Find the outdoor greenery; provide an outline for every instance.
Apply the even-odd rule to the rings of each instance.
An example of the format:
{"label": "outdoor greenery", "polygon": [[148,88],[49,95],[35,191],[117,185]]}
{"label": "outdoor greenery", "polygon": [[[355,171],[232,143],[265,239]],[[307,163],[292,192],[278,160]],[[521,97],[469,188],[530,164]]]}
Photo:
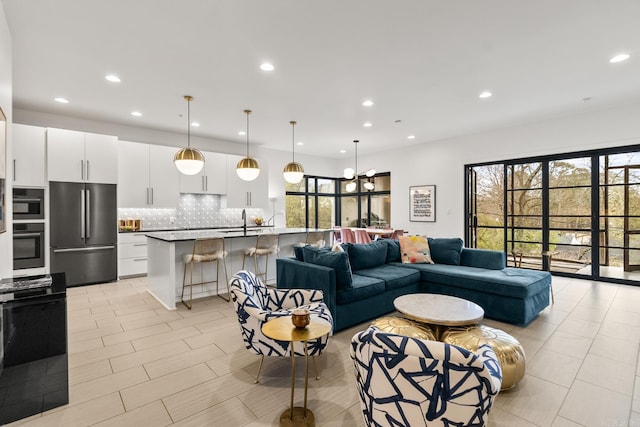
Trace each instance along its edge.
{"label": "outdoor greenery", "polygon": [[[480,248],[521,252],[526,257],[541,257],[543,237],[543,217],[547,217],[549,226],[549,249],[555,253],[556,258],[587,265],[591,263],[592,209],[591,203],[592,173],[592,157],[578,158],[516,164],[496,164],[473,167],[475,198],[476,246]],[[598,246],[601,250],[601,264],[622,266],[625,247],[632,263],[640,264],[640,249],[636,249],[640,239],[640,234],[626,233],[631,239],[625,243],[625,222],[627,231],[640,230],[640,153],[634,152],[621,154],[600,156],[600,168],[598,172],[600,199],[600,228]],[[543,174],[547,170],[548,211],[543,212]]]}

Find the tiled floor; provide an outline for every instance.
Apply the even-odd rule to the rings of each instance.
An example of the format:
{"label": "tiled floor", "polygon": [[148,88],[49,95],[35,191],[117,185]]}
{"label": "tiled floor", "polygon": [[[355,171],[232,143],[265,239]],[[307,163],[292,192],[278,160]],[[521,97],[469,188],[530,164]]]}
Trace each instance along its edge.
{"label": "tiled floor", "polygon": [[[288,406],[291,381],[289,359],[266,359],[260,384],[253,383],[260,358],[244,349],[232,305],[217,298],[196,301],[192,312],[180,305],[177,311],[167,311],[145,291],[146,277],[114,283],[68,289],[70,405],[14,423],[30,426],[278,426],[279,414]],[[488,320],[484,324],[504,329],[520,340],[527,353],[527,375],[515,389],[498,395],[490,417],[490,426],[640,426],[640,369],[637,364],[640,339],[640,288],[554,277],[556,303],[525,329]],[[319,358],[320,381],[310,380],[309,406],[315,413],[318,426],[362,426],[348,346],[353,334],[367,325],[362,325],[333,335],[325,354]],[[296,401],[302,401],[302,378],[297,380]]]}

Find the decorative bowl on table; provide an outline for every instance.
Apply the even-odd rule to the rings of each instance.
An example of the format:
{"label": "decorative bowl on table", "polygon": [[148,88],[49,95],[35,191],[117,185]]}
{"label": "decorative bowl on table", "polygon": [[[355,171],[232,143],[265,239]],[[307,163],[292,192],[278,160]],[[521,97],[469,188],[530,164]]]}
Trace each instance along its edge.
{"label": "decorative bowl on table", "polygon": [[302,308],[297,308],[292,311],[292,322],[295,327],[301,329],[305,328],[310,322],[310,310]]}

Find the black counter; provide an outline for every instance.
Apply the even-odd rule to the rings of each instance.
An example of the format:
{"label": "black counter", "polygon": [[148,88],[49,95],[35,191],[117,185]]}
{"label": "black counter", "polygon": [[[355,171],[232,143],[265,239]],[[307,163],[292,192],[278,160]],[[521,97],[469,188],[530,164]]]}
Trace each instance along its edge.
{"label": "black counter", "polygon": [[65,278],[63,274],[53,274],[50,281],[46,276],[35,276],[0,282],[0,304],[2,311],[0,370],[0,424],[12,422],[68,403],[68,365],[67,342],[66,293]]}

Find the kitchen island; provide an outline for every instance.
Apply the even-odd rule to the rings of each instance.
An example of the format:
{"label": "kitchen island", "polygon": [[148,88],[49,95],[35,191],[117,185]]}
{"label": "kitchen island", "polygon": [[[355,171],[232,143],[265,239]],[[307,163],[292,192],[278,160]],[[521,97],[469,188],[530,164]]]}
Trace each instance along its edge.
{"label": "kitchen island", "polygon": [[[192,253],[194,241],[200,239],[223,237],[225,242],[227,272],[229,281],[234,273],[242,269],[243,254],[245,249],[256,245],[258,235],[265,234],[279,235],[280,257],[293,257],[293,246],[305,242],[307,232],[323,232],[327,243],[331,242],[330,230],[321,230],[301,228],[259,228],[245,231],[241,229],[224,230],[216,229],[170,231],[147,233],[148,263],[148,291],[161,303],[168,309],[174,310],[181,297],[184,267],[182,259],[183,255]],[[193,287],[193,299],[216,295],[216,283]],[[275,282],[276,272],[275,262],[276,256],[269,256],[268,281]],[[203,267],[205,276],[210,281],[215,275],[215,266],[208,265]],[[224,268],[221,263],[220,282],[219,291],[226,294],[226,286],[224,282]],[[200,282],[200,268],[194,268],[194,282]],[[253,259],[248,257],[246,266],[247,270],[253,271]],[[265,268],[262,260],[261,268]]]}

